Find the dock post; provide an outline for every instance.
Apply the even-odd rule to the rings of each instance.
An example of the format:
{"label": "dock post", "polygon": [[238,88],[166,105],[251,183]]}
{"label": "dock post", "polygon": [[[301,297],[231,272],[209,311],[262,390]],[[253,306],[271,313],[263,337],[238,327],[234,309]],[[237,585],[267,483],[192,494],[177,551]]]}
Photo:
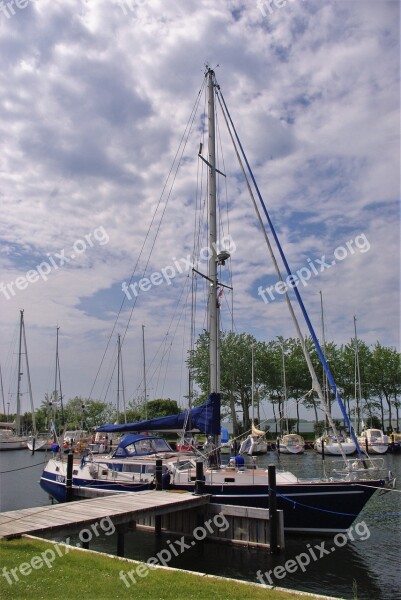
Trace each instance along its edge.
{"label": "dock post", "polygon": [[270,533],[270,553],[275,555],[278,551],[278,524],[277,505],[277,501],[276,474],[276,469],[275,465],[268,465],[269,501],[269,511]]}
{"label": "dock post", "polygon": [[278,456],[280,456],[280,442],[279,438],[277,438],[276,443],[276,447]]}
{"label": "dock post", "polygon": [[365,445],[366,451],[366,455],[369,456],[368,447],[368,439],[366,435],[365,440]]}
{"label": "dock post", "polygon": [[203,461],[197,461],[196,464],[196,473],[195,490],[195,494],[198,495],[202,495],[204,492],[205,480],[203,470]]}
{"label": "dock post", "polygon": [[155,488],[157,492],[162,490],[162,460],[160,459],[156,459],[156,470],[155,474],[156,484]]}
{"label": "dock post", "polygon": [[73,469],[73,462],[74,456],[71,450],[70,450],[67,456],[67,462],[66,485],[66,502],[68,502],[72,500],[72,491]]}
{"label": "dock post", "polygon": [[155,534],[157,537],[161,536],[162,524],[162,515],[155,515]]}
{"label": "dock post", "polygon": [[123,525],[119,525],[121,526],[117,526],[117,556],[120,557],[124,557],[125,549],[125,529]]}
{"label": "dock post", "polygon": [[321,440],[322,454],[322,461],[326,460],[325,459],[325,442],[323,436]]}
{"label": "dock post", "polygon": [[391,447],[393,454],[395,450],[395,440],[393,432],[391,435]]}

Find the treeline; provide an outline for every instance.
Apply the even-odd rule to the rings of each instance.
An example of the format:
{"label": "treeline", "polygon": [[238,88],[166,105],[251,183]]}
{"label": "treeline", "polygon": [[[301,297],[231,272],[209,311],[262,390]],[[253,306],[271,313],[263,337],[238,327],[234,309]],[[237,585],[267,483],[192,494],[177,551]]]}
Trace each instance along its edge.
{"label": "treeline", "polygon": [[[285,418],[285,397],[291,407],[291,417],[296,417],[296,428],[299,432],[299,405],[311,410],[316,424],[322,416],[320,399],[312,389],[311,378],[299,340],[278,338],[269,342],[258,342],[252,335],[245,333],[222,332],[220,341],[222,405],[226,416],[232,421],[234,431],[237,435],[243,431],[249,430],[251,422],[252,372],[252,347],[254,368],[254,404],[257,418],[259,416],[260,404],[266,401],[272,405],[273,415],[277,421]],[[394,348],[382,346],[378,341],[373,347],[360,340],[351,339],[349,343],[339,346],[332,342],[326,343],[325,356],[352,421],[355,416],[387,429],[386,422],[390,423],[390,429],[399,429],[399,418],[401,383],[401,369],[400,354]],[[194,380],[202,391],[198,401],[204,400],[209,390],[209,338],[207,332],[202,332],[188,361]],[[333,402],[333,396],[326,383],[322,367],[312,340],[308,337],[306,344],[319,380],[330,406]],[[356,365],[357,355],[359,360],[360,382],[360,393]],[[242,412],[242,420],[238,418],[237,412]]]}
{"label": "treeline", "polygon": [[[145,405],[140,405],[129,402],[126,411],[122,410],[118,411],[115,404],[77,397],[70,399],[63,404],[58,397],[55,400],[53,396],[47,396],[39,409],[35,410],[36,431],[50,430],[52,421],[58,433],[65,427],[70,430],[77,429],[92,430],[101,425],[108,423],[115,423],[134,422],[161,416],[167,416],[171,414],[178,414],[180,410],[176,401],[169,399],[158,399],[150,401]],[[32,432],[32,415],[29,411],[21,415],[21,429],[25,432]],[[11,422],[15,420],[15,414],[8,415],[0,414],[0,421],[7,421]]]}

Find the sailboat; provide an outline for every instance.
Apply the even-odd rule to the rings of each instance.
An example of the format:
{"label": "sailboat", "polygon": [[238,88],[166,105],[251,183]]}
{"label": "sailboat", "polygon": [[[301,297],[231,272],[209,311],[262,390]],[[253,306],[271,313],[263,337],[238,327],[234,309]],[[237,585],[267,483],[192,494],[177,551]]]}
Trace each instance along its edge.
{"label": "sailboat", "polygon": [[[88,489],[107,491],[114,494],[139,491],[154,488],[156,459],[162,459],[164,489],[194,491],[197,474],[197,460],[204,460],[204,489],[214,503],[238,505],[268,509],[269,474],[266,468],[246,468],[243,457],[233,457],[226,466],[220,463],[219,447],[221,394],[220,389],[219,333],[219,294],[218,265],[222,266],[230,257],[228,252],[218,253],[216,249],[216,179],[217,175],[215,141],[215,99],[217,98],[233,141],[238,140],[235,150],[250,190],[249,178],[246,174],[245,163],[287,271],[292,275],[239,139],[213,69],[207,67],[205,74],[206,97],[208,108],[208,159],[204,158],[200,150],[198,159],[207,164],[210,254],[207,279],[209,286],[208,317],[209,347],[209,397],[205,403],[179,414],[132,423],[102,425],[97,431],[112,433],[117,432],[126,434],[111,455],[83,457],[74,461],[72,492],[75,497],[84,496]],[[332,533],[346,531],[375,491],[389,483],[389,478],[383,469],[383,460],[366,458],[359,450],[359,458],[332,463],[332,471],[322,478],[316,477],[301,479],[289,471],[277,471],[277,506],[284,511],[285,530],[294,533]],[[185,429],[189,419],[192,429],[208,436],[209,454],[196,457],[172,450],[167,441],[154,433],[145,435],[141,432],[157,432]],[[51,459],[45,467],[40,482],[41,487],[60,502],[66,500],[66,462],[60,454]],[[341,398],[319,345],[296,286],[295,293],[338,403],[346,415]],[[294,320],[312,378],[313,386],[321,399],[321,389],[303,339],[299,324]],[[283,281],[253,194],[252,200],[279,279]],[[295,315],[287,295],[286,300],[293,320]]]}
{"label": "sailboat", "polygon": [[[327,376],[323,368],[323,374],[324,386],[323,391],[325,399],[323,406],[326,417],[326,423],[330,421],[331,427],[327,427],[323,434],[315,438],[314,447],[317,452],[323,455],[325,454],[335,456],[346,456],[353,455],[357,449],[357,443],[349,437],[344,436],[341,432],[337,432],[331,417],[331,407],[327,397],[330,392],[327,383]],[[321,318],[322,328],[323,355],[326,351],[326,347],[323,304],[323,298],[322,291],[320,291]]]}
{"label": "sailboat", "polygon": [[254,389],[254,346],[252,343],[251,354],[252,365],[251,368],[252,373],[251,394],[252,422],[251,431],[247,438],[241,443],[239,451],[240,455],[246,454],[250,456],[255,456],[265,454],[267,453],[267,442],[265,432],[258,429],[255,425]]}
{"label": "sailboat", "polygon": [[282,356],[283,389],[285,412],[286,410],[286,425],[287,433],[283,435],[278,441],[279,447],[280,452],[284,454],[300,454],[304,452],[304,445],[305,443],[303,437],[298,434],[292,433],[289,432],[288,414],[287,397],[286,372],[285,369],[285,358],[284,349],[283,345],[281,346]]}
{"label": "sailboat", "polygon": [[47,418],[48,428],[45,432],[34,433],[29,437],[27,445],[28,449],[33,452],[38,451],[45,451],[50,449],[55,441],[56,435],[54,419],[54,415],[59,399],[62,406],[61,378],[59,356],[59,325],[56,328],[56,343],[55,366],[55,374],[53,398],[46,396],[47,404]]}
{"label": "sailboat", "polygon": [[[358,441],[364,451],[368,454],[369,452],[373,454],[385,454],[388,450],[388,437],[381,429],[373,428],[365,428],[363,421],[361,434],[358,438]],[[359,350],[356,323],[356,316],[354,316],[355,353],[355,397],[357,406],[362,407],[361,381],[359,359]],[[359,422],[358,424],[357,430],[359,430]]]}
{"label": "sailboat", "polygon": [[24,310],[20,310],[19,335],[18,365],[17,382],[17,401],[15,422],[11,423],[0,423],[0,450],[7,450],[26,449],[29,436],[21,434],[21,384],[23,372],[22,371],[22,356],[24,353],[25,359],[25,363],[30,401],[32,414],[32,427],[34,431],[36,430],[34,409],[29,367],[25,329],[24,318]]}

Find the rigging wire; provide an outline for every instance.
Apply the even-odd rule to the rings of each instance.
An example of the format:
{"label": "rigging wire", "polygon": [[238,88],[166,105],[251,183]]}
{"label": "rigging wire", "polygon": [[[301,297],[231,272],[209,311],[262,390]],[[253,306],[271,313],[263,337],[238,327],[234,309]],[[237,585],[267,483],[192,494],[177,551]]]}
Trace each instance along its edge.
{"label": "rigging wire", "polygon": [[[204,80],[201,88],[199,91],[182,136],[168,174],[159,197],[157,205],[153,213],[149,227],[142,245],[127,287],[132,283],[147,242],[149,238],[159,210],[161,208],[163,199],[171,177],[172,175],[172,181],[165,202],[149,253],[145,266],[142,272],[142,278],[145,274],[154,248],[155,243],[171,194],[173,187],[191,131],[198,108],[202,90],[205,86],[207,80]],[[113,335],[120,317],[127,296],[124,296],[117,314],[97,371],[88,398],[91,398],[111,341]],[[138,296],[136,296],[122,337],[122,344],[124,343],[127,331],[132,318],[133,311],[136,305]],[[174,165],[176,165],[175,172],[174,172]]]}
{"label": "rigging wire", "polygon": [[[235,152],[245,179],[252,202],[260,225],[279,281],[283,283],[283,278],[264,225],[242,161],[236,144],[234,140],[233,132],[243,155],[252,179],[254,185],[264,208],[264,204],[240,142],[226,105],[221,91],[218,95],[218,100],[225,119],[226,123],[234,148]],[[325,407],[325,401],[320,384],[318,380],[302,333],[290,299],[286,289],[284,296],[300,341],[312,380],[314,388]],[[269,216],[267,215],[270,228],[272,230],[275,241],[285,265],[288,266],[279,243]],[[327,417],[336,436],[338,438],[337,431],[334,422],[326,408]],[[340,452],[345,461],[346,455],[339,441]],[[293,291],[297,292],[297,300],[303,302],[300,298],[298,290],[295,286]],[[356,444],[360,459],[364,458],[357,443]],[[227,116],[230,121],[232,132],[228,123]],[[222,100],[224,104],[224,110],[221,101]],[[306,314],[306,316],[311,327],[309,319]],[[303,306],[303,313],[306,312]],[[319,343],[316,340],[315,345]],[[313,336],[314,332],[312,327]]]}
{"label": "rigging wire", "polygon": [[[344,406],[341,396],[321,348],[308,314],[305,307],[298,289],[294,284],[293,290],[313,341],[320,360],[324,367],[331,387],[334,395],[337,401],[353,440],[356,446],[359,458],[363,461],[363,454],[360,448],[354,431]],[[220,101],[220,95],[229,119],[239,147],[244,158],[249,173],[271,231],[281,258],[288,276],[294,281],[294,278],[280,243],[274,227],[246,156],[233,123],[222,93],[220,93],[219,100]],[[297,328],[297,332],[303,348],[304,353],[313,382],[313,384],[324,406],[326,400],[323,396],[320,384],[317,378],[305,344],[304,344],[296,317],[292,310],[292,306],[287,292],[285,292],[286,302],[290,309],[294,324]],[[267,238],[266,228],[263,226],[265,236],[277,273],[282,281],[281,275]],[[338,439],[336,428],[329,411],[327,411],[327,417],[332,428]],[[340,450],[345,461],[345,454],[339,441]],[[258,217],[261,224],[263,223],[259,213]],[[255,208],[257,204],[253,200]]]}

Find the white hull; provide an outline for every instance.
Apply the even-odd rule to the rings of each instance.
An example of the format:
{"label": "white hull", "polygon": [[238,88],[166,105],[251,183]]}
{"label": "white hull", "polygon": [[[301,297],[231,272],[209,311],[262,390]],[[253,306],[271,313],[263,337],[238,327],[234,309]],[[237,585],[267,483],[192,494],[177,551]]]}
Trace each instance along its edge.
{"label": "white hull", "polygon": [[27,445],[28,438],[25,436],[7,435],[5,436],[0,433],[0,450],[11,450],[26,449]]}
{"label": "white hull", "polygon": [[366,446],[367,444],[368,453],[379,454],[385,454],[388,449],[388,436],[384,434],[382,430],[368,429],[363,431],[361,436],[357,439],[363,451],[366,451]]}
{"label": "white hull", "polygon": [[300,454],[304,452],[304,448],[301,446],[291,446],[281,445],[280,443],[280,452],[284,454]]}
{"label": "white hull", "polygon": [[284,454],[300,454],[304,452],[304,439],[298,434],[285,434],[282,438],[278,440],[280,452]]}
{"label": "white hull", "polygon": [[[368,444],[368,452],[373,454],[377,454],[381,455],[386,453],[388,449],[388,444],[372,443],[374,444]],[[366,446],[362,446],[362,450],[364,450]]]}
{"label": "white hull", "polygon": [[28,450],[33,451],[42,451],[49,450],[51,446],[52,441],[51,437],[47,438],[43,438],[41,437],[35,438],[35,441],[30,435],[29,441],[28,439],[27,446]]}
{"label": "white hull", "polygon": [[247,454],[253,456],[267,453],[267,441],[256,436],[249,435],[242,443],[240,447],[239,454]]}
{"label": "white hull", "polygon": [[[324,443],[324,453],[328,455],[338,456],[342,455],[339,443]],[[352,442],[342,442],[341,445],[343,452],[347,455],[353,455],[356,451],[356,445]],[[315,449],[318,453],[322,454],[322,444],[320,440],[316,440],[315,445]]]}

